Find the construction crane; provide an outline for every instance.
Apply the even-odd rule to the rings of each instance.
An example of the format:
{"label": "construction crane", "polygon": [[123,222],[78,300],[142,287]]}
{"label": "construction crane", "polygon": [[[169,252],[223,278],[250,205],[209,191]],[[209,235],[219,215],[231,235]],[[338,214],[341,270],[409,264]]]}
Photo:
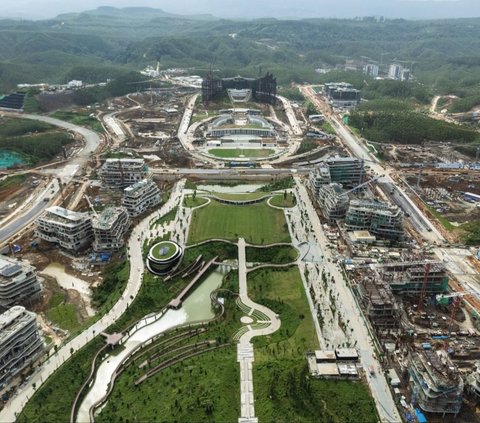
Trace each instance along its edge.
{"label": "construction crane", "polygon": [[89,197],[85,193],[84,197],[86,200],[93,213],[97,216],[98,214],[94,208],[93,204],[91,202]]}
{"label": "construction crane", "polygon": [[[473,290],[466,291],[457,291],[447,294],[440,294],[435,297],[438,303],[444,299],[454,298],[452,308],[450,312],[450,316],[448,328],[447,330],[448,338],[450,338],[456,314],[461,303],[463,297],[467,295],[471,295],[478,298],[480,295]],[[445,349],[448,349],[448,340],[446,340],[445,345]]]}
{"label": "construction crane", "polygon": [[381,178],[385,176],[386,175],[378,175],[373,178],[368,180],[369,181],[364,182],[357,186],[356,186],[348,191],[342,194],[346,195],[359,189],[376,181]]}
{"label": "construction crane", "polygon": [[424,302],[426,295],[427,288],[428,282],[428,277],[430,273],[430,267],[431,263],[427,262],[424,267],[424,277],[420,294],[418,306],[418,311],[421,313],[423,310],[424,306]]}
{"label": "construction crane", "polygon": [[59,189],[61,194],[62,200],[62,207],[65,207],[66,205],[66,199],[63,184],[60,177],[56,177],[57,180],[59,185]]}

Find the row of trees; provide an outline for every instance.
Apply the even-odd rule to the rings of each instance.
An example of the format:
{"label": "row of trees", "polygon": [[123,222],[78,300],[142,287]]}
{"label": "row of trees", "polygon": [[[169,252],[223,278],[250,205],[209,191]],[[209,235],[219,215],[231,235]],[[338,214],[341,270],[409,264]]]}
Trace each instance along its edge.
{"label": "row of trees", "polygon": [[353,126],[360,130],[363,136],[371,141],[380,142],[386,142],[406,144],[419,144],[425,141],[460,142],[471,143],[478,139],[478,133],[474,130],[434,119],[420,113],[412,111],[406,111],[392,112],[388,111],[368,112],[357,111],[351,114],[349,122]]}

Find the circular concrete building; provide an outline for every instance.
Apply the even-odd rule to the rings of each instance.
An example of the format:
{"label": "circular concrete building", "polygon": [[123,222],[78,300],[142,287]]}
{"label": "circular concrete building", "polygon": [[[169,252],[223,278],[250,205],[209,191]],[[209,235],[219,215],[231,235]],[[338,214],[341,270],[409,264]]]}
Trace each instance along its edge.
{"label": "circular concrete building", "polygon": [[182,258],[183,254],[183,248],[173,241],[161,241],[150,248],[147,258],[146,264],[149,271],[154,274],[160,276],[168,275],[178,264]]}

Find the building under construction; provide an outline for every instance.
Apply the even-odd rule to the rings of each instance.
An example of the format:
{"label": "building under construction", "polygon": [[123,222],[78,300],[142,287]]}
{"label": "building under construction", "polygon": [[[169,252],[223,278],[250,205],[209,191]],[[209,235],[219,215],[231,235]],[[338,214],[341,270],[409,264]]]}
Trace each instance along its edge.
{"label": "building under construction", "polygon": [[267,73],[264,77],[258,78],[247,78],[239,76],[231,78],[214,78],[212,74],[210,74],[202,80],[202,102],[207,103],[226,94],[228,90],[235,90],[242,91],[249,90],[250,94],[248,97],[253,99],[254,101],[264,103],[275,105],[276,103],[277,84],[276,79],[271,73]]}
{"label": "building under construction", "polygon": [[324,217],[330,221],[344,218],[348,208],[349,202],[348,195],[344,193],[342,185],[337,183],[333,183],[326,185],[320,185],[317,189],[317,200],[321,208]]}
{"label": "building under construction", "polygon": [[88,247],[93,239],[93,235],[90,215],[87,213],[80,213],[56,206],[52,206],[45,211],[43,215],[36,219],[36,236],[45,241],[57,244],[64,249],[76,252]]}
{"label": "building under construction", "polygon": [[367,315],[377,330],[383,330],[397,328],[399,325],[399,309],[389,285],[381,281],[374,277],[367,277],[362,279],[356,287],[363,301]]}
{"label": "building under construction", "polygon": [[449,279],[445,268],[441,262],[434,262],[414,261],[412,262],[398,262],[383,264],[376,267],[380,279],[389,285],[393,293],[406,294],[418,294],[424,290],[425,294],[438,294],[447,292]]}
{"label": "building under construction", "polygon": [[122,189],[148,178],[149,174],[148,168],[143,159],[131,159],[127,158],[121,159],[116,159],[110,158],[105,161],[99,171],[99,175],[104,185],[110,188],[118,189]]}
{"label": "building under construction", "polygon": [[108,207],[104,209],[100,215],[96,215],[92,217],[92,225],[95,238],[93,245],[94,250],[98,252],[107,251],[118,251],[124,244],[124,238],[130,223],[127,209],[123,207]]}
{"label": "building under construction", "polygon": [[446,351],[442,350],[433,351],[431,350],[422,350],[412,352],[411,363],[409,370],[412,393],[412,403],[417,405],[424,411],[429,413],[452,414],[456,415],[461,409],[463,398],[463,390],[464,384],[456,366],[451,360]]}
{"label": "building under construction", "polygon": [[363,160],[351,157],[334,157],[323,161],[315,168],[311,172],[309,176],[310,184],[314,193],[318,196],[318,190],[323,185],[327,185],[331,183],[339,183],[348,188],[353,188],[363,183],[365,178],[365,170]]}
{"label": "building under construction", "polygon": [[347,210],[345,221],[347,231],[362,231],[367,230],[376,236],[392,240],[400,240],[404,237],[403,220],[403,213],[398,206],[391,205],[377,201],[370,201],[352,200]]}
{"label": "building under construction", "polygon": [[150,179],[149,180],[145,179],[124,189],[122,200],[122,204],[127,210],[131,218],[132,217],[136,217],[153,207],[157,205],[161,202],[161,193],[156,183]]}

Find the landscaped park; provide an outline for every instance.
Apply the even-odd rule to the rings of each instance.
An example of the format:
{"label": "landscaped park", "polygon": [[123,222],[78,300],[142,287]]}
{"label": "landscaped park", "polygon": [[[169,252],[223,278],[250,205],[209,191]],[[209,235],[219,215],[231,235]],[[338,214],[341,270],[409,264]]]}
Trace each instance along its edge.
{"label": "landscaped park", "polygon": [[[295,203],[282,193],[260,200],[266,193],[215,195],[220,198],[238,201],[259,200],[257,204],[225,205],[212,197],[206,200],[200,194],[190,194],[183,199],[174,219],[183,217],[182,206],[191,208],[192,214],[187,245],[180,266],[167,278],[157,277],[146,271],[140,292],[127,311],[108,332],[124,332],[146,315],[163,310],[209,262],[220,263],[210,266],[198,281],[185,302],[184,310],[200,310],[198,315],[190,316],[188,321],[156,336],[151,343],[135,351],[122,365],[106,403],[95,417],[96,422],[161,421],[236,422],[241,414],[240,370],[237,360],[237,341],[250,330],[268,327],[270,323],[267,315],[242,303],[239,295],[240,289],[239,274],[235,260],[239,258],[238,239],[246,240],[245,261],[252,264],[247,269],[247,286],[250,299],[268,308],[279,317],[281,324],[278,330],[267,336],[256,336],[252,341],[255,353],[253,376],[256,415],[260,422],[370,422],[376,419],[375,407],[364,384],[357,382],[313,379],[309,377],[305,353],[319,348],[311,312],[298,266],[299,252],[291,243],[288,225],[282,208]],[[40,388],[18,419],[23,422],[41,421],[64,422],[69,420],[75,398],[78,394],[74,413],[78,412],[89,390],[89,374],[93,359],[104,343],[98,336],[93,341],[73,356]],[[102,350],[96,360],[96,368],[104,364],[104,357],[114,357],[124,352],[121,345]],[[158,254],[169,254],[164,244],[160,244]],[[275,198],[276,208],[268,205]]]}

